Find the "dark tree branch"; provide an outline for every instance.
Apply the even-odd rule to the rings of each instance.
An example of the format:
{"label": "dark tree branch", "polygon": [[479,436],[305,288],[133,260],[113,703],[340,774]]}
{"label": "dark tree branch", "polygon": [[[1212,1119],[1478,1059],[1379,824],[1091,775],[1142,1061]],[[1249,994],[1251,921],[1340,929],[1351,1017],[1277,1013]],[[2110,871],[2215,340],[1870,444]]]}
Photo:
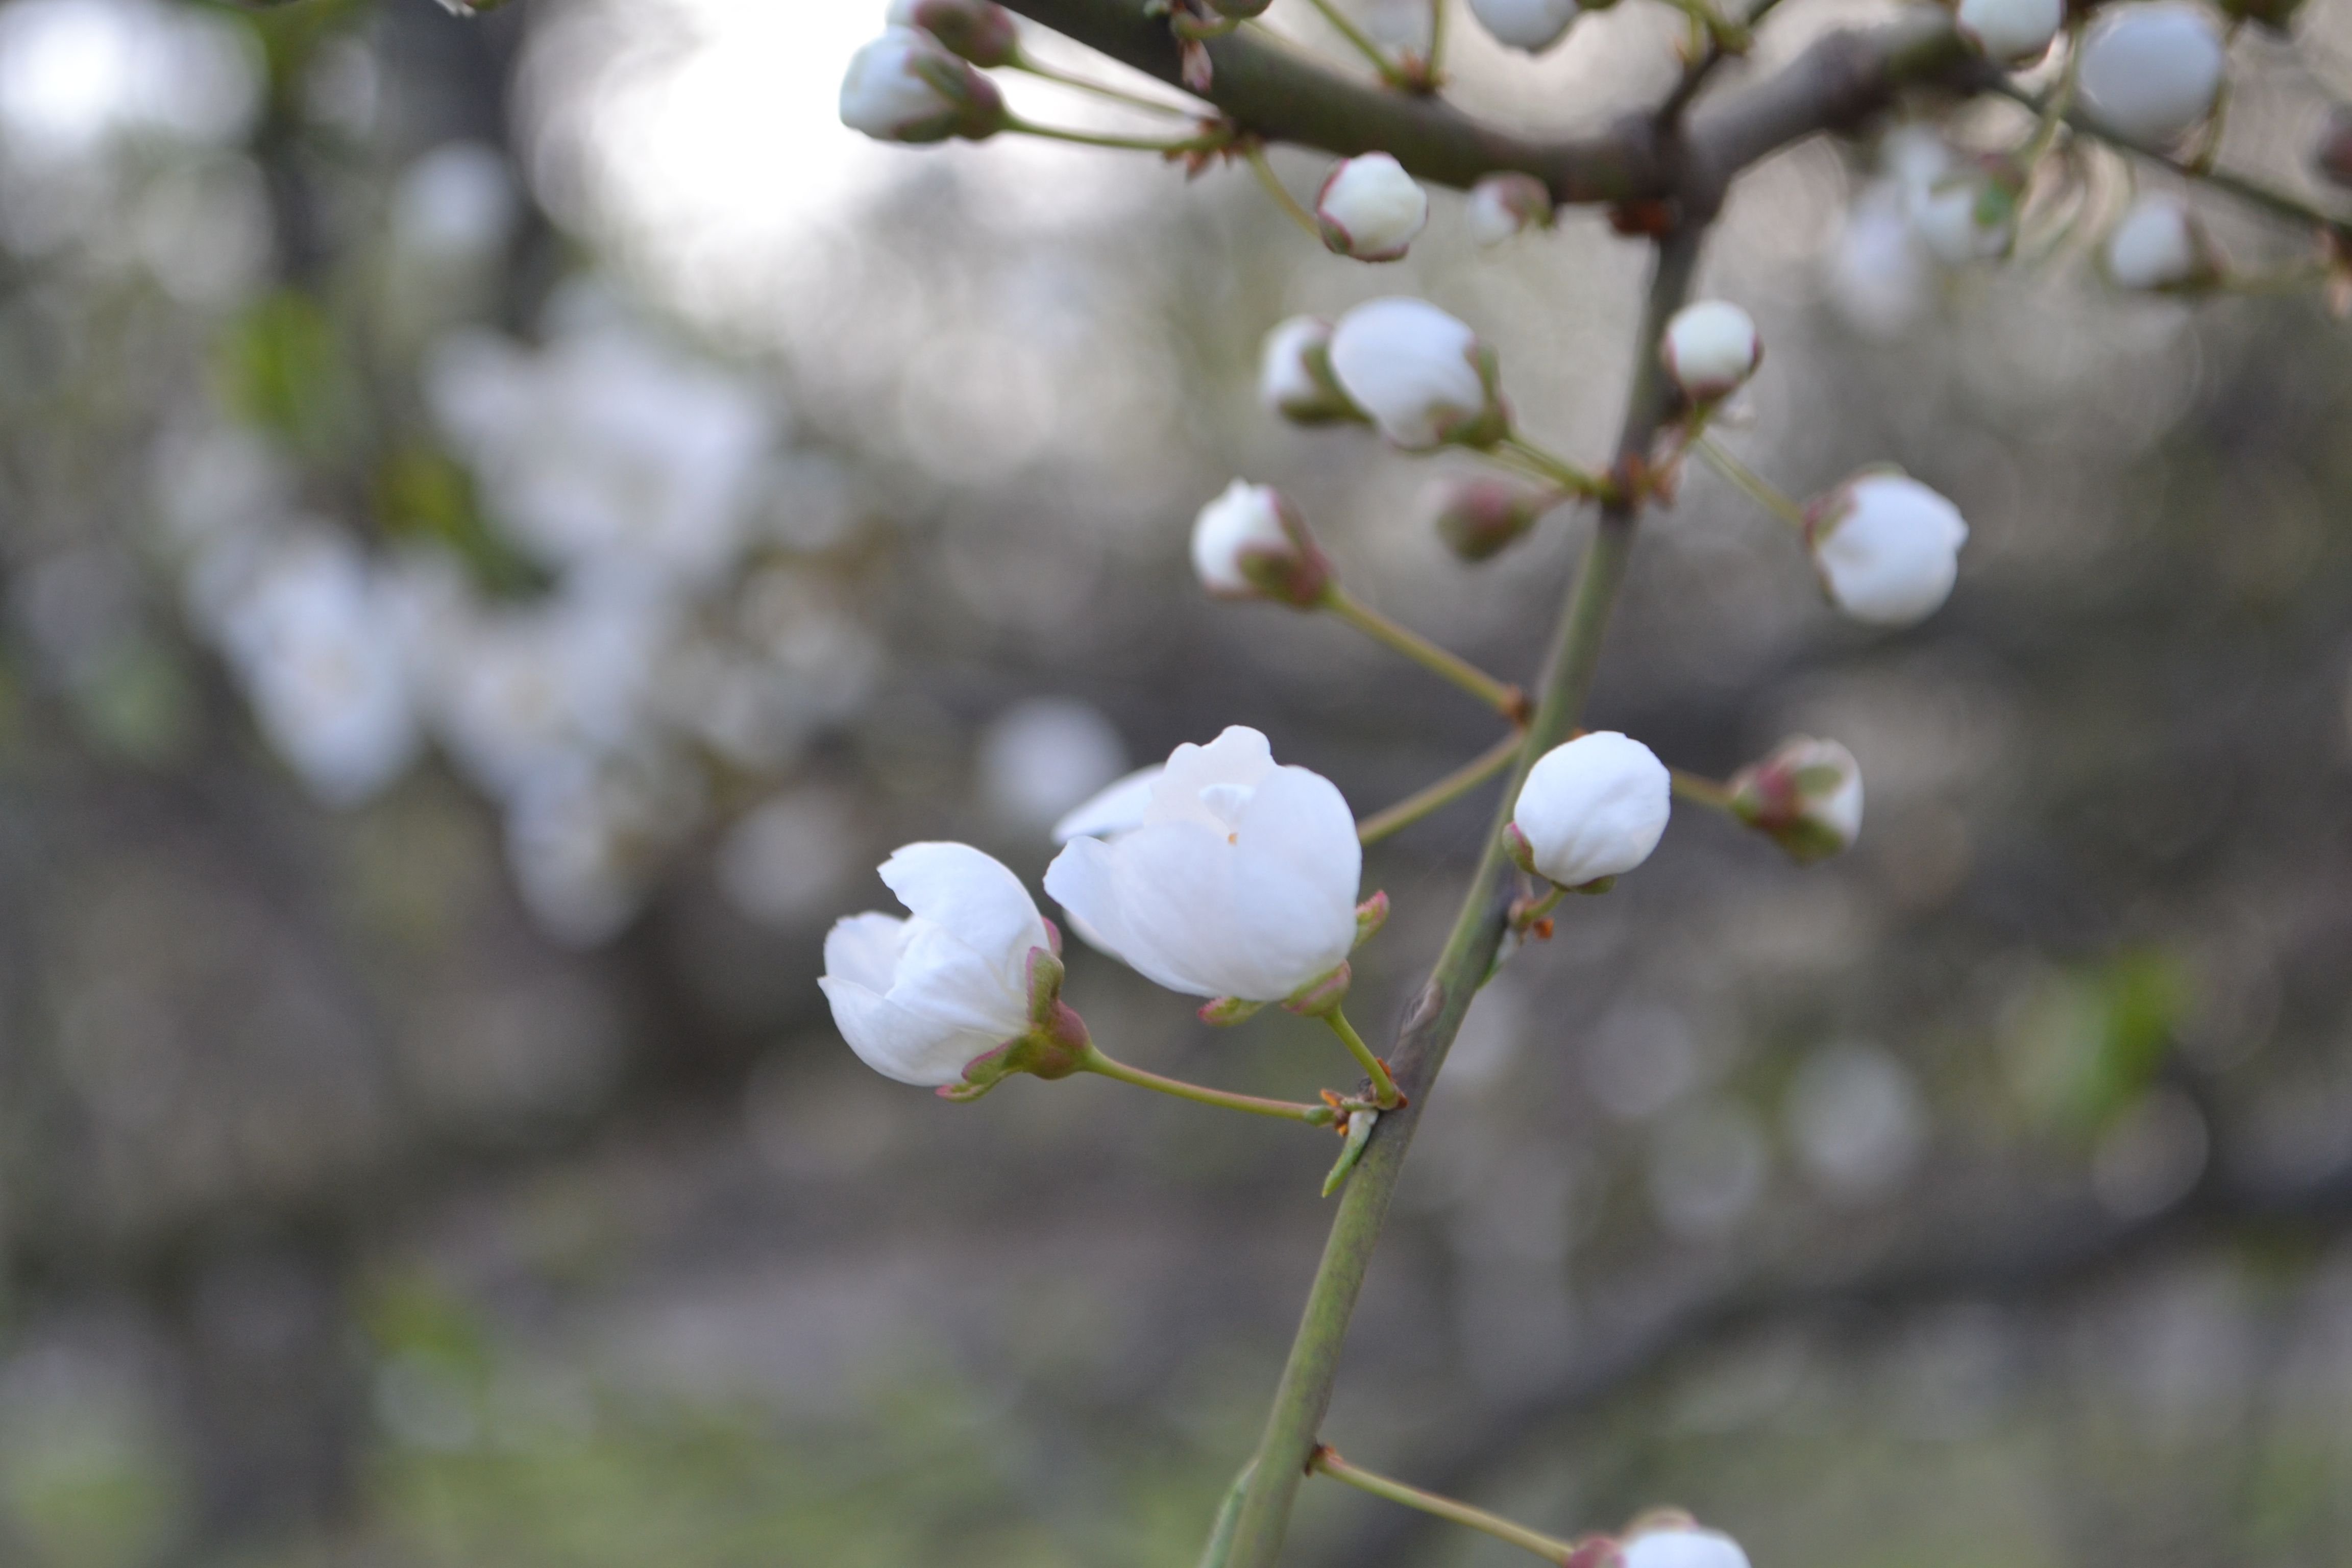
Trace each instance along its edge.
{"label": "dark tree branch", "polygon": [[[1250,132],[1342,155],[1385,150],[1420,179],[1463,188],[1485,174],[1510,170],[1536,175],[1565,204],[1676,199],[1709,211],[1732,174],[1772,153],[1815,132],[1847,128],[1886,106],[1903,88],[1918,83],[1981,87],[1985,72],[1937,13],[1865,31],[1843,31],[1822,39],[1779,73],[1702,106],[1682,142],[1649,111],[1632,113],[1602,134],[1539,140],[1486,124],[1444,103],[1352,79],[1248,29],[1209,43],[1214,76],[1205,98]],[[1181,86],[1178,48],[1166,19],[1145,16],[1141,0],[1007,0],[1010,8],[1130,67]]]}

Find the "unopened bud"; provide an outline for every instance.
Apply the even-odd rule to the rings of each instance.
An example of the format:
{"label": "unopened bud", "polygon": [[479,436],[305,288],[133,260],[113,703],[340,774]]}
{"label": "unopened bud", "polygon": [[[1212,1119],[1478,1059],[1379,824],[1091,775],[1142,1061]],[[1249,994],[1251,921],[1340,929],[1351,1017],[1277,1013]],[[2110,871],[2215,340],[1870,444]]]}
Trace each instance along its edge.
{"label": "unopened bud", "polygon": [[878,139],[914,143],[934,142],[954,137],[982,140],[1003,129],[1009,120],[1002,96],[992,82],[928,32],[895,25],[853,55],[840,90],[839,111],[844,124]]}
{"label": "unopened bud", "polygon": [[[1728,1535],[1688,1522],[1688,1515],[1676,1513],[1670,1517],[1685,1522],[1650,1524],[1641,1521],[1626,1531],[1621,1542],[1622,1568],[1751,1568],[1745,1551]],[[1655,1516],[1662,1521],[1669,1517],[1664,1510]]]}
{"label": "unopened bud", "polygon": [[1534,489],[1506,479],[1486,476],[1448,481],[1435,520],[1436,531],[1454,553],[1466,563],[1487,560],[1530,531],[1539,519],[1562,499],[1557,491]]}
{"label": "unopened bud", "polygon": [[1864,801],[1861,772],[1851,752],[1839,742],[1798,736],[1783,742],[1764,758],[1742,770],[1729,781],[1730,809],[1739,819],[1775,840],[1791,858],[1802,865],[1832,857],[1850,847],[1859,834]]}
{"label": "unopened bud", "polygon": [[1262,405],[1296,423],[1309,426],[1347,421],[1365,422],[1367,416],[1349,399],[1332,373],[1328,352],[1332,331],[1330,323],[1318,317],[1300,316],[1283,321],[1267,333],[1261,351],[1258,393]]}
{"label": "unopened bud", "polygon": [[1401,258],[1427,221],[1428,196],[1391,154],[1377,152],[1342,160],[1333,166],[1318,192],[1315,208],[1326,247],[1336,253],[1376,263]]}
{"label": "unopened bud", "polygon": [[1549,188],[1539,180],[1527,174],[1508,172],[1484,176],[1471,187],[1465,205],[1465,223],[1474,240],[1483,246],[1496,246],[1528,229],[1551,227],[1556,211]]}
{"label": "unopened bud", "polygon": [[1232,598],[1268,598],[1299,608],[1312,608],[1322,601],[1333,578],[1330,564],[1295,509],[1275,489],[1237,479],[1197,514],[1192,539],[1192,560],[1200,580],[1213,595]]}
{"label": "unopened bud", "polygon": [[2210,286],[2223,276],[2224,265],[2219,251],[2198,217],[2183,201],[2168,195],[2150,195],[2138,197],[2110,233],[2104,252],[2105,272],[2116,286],[2132,290],[2184,291]]}
{"label": "unopened bud", "polygon": [[1286,1010],[1303,1016],[1319,1017],[1333,1012],[1341,1005],[1351,981],[1351,966],[1343,962],[1333,969],[1309,982],[1284,1000],[1281,1005]]}
{"label": "unopened bud", "polygon": [[1016,26],[1011,12],[989,0],[892,0],[886,16],[889,24],[927,32],[951,52],[977,67],[992,68],[1012,65],[1020,58]]}
{"label": "unopened bud", "polygon": [[2036,61],[2045,54],[2063,21],[2064,0],[1960,0],[1956,8],[1956,30],[1993,61],[2016,68]]}
{"label": "unopened bud", "polygon": [[2227,56],[2221,29],[2205,8],[2188,0],[2153,0],[2113,7],[2104,12],[2084,40],[2077,86],[2089,117],[2126,140],[2148,147],[2175,142],[2211,115],[2222,85]]}
{"label": "unopened bud", "polygon": [[1958,509],[1946,498],[1898,471],[1880,468],[1859,475],[1809,505],[1807,540],[1825,591],[1839,608],[1856,619],[1881,626],[1908,626],[1933,613],[1948,598],[1957,578],[1957,556],[1969,531]]}
{"label": "unopened bud", "polygon": [[1486,30],[1500,43],[1532,53],[1541,52],[1558,40],[1580,14],[1578,0],[1469,0],[1470,10]]}
{"label": "unopened bud", "polygon": [[1746,383],[1759,364],[1763,350],[1755,323],[1745,310],[1725,300],[1705,300],[1684,307],[1670,320],[1660,349],[1664,364],[1683,392],[1694,404],[1716,403]]}
{"label": "unopened bud", "polygon": [[1580,736],[1546,752],[1529,772],[1515,804],[1511,824],[1518,841],[1508,846],[1513,860],[1562,888],[1576,888],[1630,871],[1646,860],[1662,837],[1671,812],[1671,776],[1649,748],[1615,731],[1599,731]]}
{"label": "unopened bud", "polygon": [[1385,925],[1391,911],[1391,901],[1384,890],[1376,890],[1374,894],[1357,906],[1355,946],[1360,946],[1375,935]]}
{"label": "unopened bud", "polygon": [[1422,299],[1393,297],[1371,300],[1347,312],[1333,330],[1328,360],[1339,384],[1391,443],[1410,451],[1450,444],[1489,448],[1509,432],[1509,415],[1498,393],[1496,356],[1465,324]]}

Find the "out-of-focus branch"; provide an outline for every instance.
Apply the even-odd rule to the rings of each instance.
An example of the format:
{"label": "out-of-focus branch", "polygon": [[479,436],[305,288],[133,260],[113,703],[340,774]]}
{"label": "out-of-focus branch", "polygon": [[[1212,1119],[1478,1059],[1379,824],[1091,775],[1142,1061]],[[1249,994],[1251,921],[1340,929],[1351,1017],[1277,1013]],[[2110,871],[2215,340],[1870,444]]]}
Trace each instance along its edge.
{"label": "out-of-focus branch", "polygon": [[[2026,1305],[2048,1300],[2152,1258],[2253,1228],[2339,1234],[2352,1226],[2352,1160],[2297,1177],[2274,1181],[2213,1175],[2189,1198],[2154,1215],[2123,1220],[2090,1201],[2023,1216],[2009,1209],[1933,1228],[1933,1238],[1857,1268],[1852,1261],[1800,1274],[1766,1270],[1745,1273],[1606,1336],[1557,1376],[1525,1392],[1465,1444],[1411,1456],[1398,1465],[1441,1493],[1474,1492],[1496,1473],[1521,1461],[1549,1433],[1709,1350],[1765,1328],[1857,1313],[1894,1314],[1955,1300]],[[1329,1561],[1364,1567],[1412,1561],[1432,1521],[1382,1512],[1344,1542]]]}
{"label": "out-of-focus branch", "polygon": [[[1514,170],[1541,178],[1563,204],[1684,198],[1705,211],[1737,171],[1809,134],[1849,126],[1882,108],[1906,85],[1930,82],[1975,87],[1990,79],[1981,60],[1970,56],[1939,12],[1872,29],[1832,33],[1775,75],[1706,104],[1681,136],[1648,111],[1628,115],[1604,134],[1538,140],[1487,124],[1444,102],[1359,81],[1247,28],[1207,44],[1213,77],[1203,97],[1250,132],[1342,155],[1387,151],[1420,179],[1463,188],[1487,174]],[[1142,0],[1006,0],[1011,9],[1145,73],[1181,86],[1178,47],[1165,18],[1145,16]]]}

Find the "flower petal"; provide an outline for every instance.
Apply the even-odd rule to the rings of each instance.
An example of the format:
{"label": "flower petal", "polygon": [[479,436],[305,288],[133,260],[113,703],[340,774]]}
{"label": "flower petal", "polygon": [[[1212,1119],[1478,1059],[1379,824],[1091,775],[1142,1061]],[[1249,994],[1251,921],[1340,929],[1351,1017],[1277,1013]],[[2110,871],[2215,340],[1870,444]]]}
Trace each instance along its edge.
{"label": "flower petal", "polygon": [[1254,787],[1276,769],[1266,736],[1247,726],[1230,726],[1206,746],[1187,742],[1175,748],[1152,790],[1151,802],[1144,816],[1145,824],[1190,820],[1223,830],[1223,826],[1200,803],[1201,791],[1218,784]]}
{"label": "flower petal", "polygon": [[855,1053],[871,1068],[896,1081],[935,1087],[958,1081],[967,1061],[995,1047],[1003,1039],[971,1032],[945,1028],[853,982],[828,975],[820,980],[838,1028]]}
{"label": "flower petal", "polygon": [[928,842],[902,846],[879,868],[880,877],[914,913],[947,930],[984,961],[1007,983],[1018,983],[1025,972],[1027,954],[1032,946],[1051,946],[1042,918],[1025,887],[1009,868],[980,850],[963,844]]}
{"label": "flower petal", "polygon": [[910,935],[908,921],[885,913],[870,911],[839,919],[827,933],[824,947],[824,972],[827,976],[842,979],[877,993],[888,991],[899,959]]}

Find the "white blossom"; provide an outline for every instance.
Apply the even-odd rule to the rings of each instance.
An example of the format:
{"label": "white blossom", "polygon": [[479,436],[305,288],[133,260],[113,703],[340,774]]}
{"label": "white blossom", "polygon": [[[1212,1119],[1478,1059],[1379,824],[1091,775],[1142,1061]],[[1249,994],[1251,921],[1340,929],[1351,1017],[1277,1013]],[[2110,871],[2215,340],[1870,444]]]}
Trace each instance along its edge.
{"label": "white blossom", "polygon": [[253,580],[223,611],[223,643],[247,692],[257,721],[272,745],[320,798],[336,806],[356,804],[383,788],[413,761],[421,740],[400,637],[361,552],[338,535],[315,531],[278,546]]}
{"label": "white blossom", "polygon": [[2216,253],[2189,206],[2175,196],[2151,194],[2139,196],[2110,232],[2103,255],[2107,276],[2120,288],[2137,290],[2156,290],[2178,288],[2210,279],[2218,270]]}
{"label": "white blossom", "polygon": [[1762,357],[1762,346],[1755,323],[1745,310],[1727,301],[1705,300],[1684,307],[1668,322],[1661,352],[1666,368],[1687,397],[1700,403],[1716,402],[1738,388],[1752,375]]}
{"label": "white blossom", "polygon": [[834,926],[824,943],[823,988],[843,1037],[865,1063],[898,1082],[935,1086],[957,1082],[968,1062],[1029,1031],[1028,966],[1031,950],[1054,946],[1045,922],[1017,877],[1001,863],[968,845],[917,842],[898,848],[878,869],[883,880],[911,912],[906,919],[875,911],[844,918]]}
{"label": "white blossom", "polygon": [[1330,342],[1329,359],[1336,379],[1351,400],[1369,414],[1384,437],[1405,449],[1426,449],[1453,441],[1474,445],[1491,444],[1507,428],[1503,407],[1493,388],[1490,358],[1471,328],[1427,301],[1409,297],[1389,297],[1360,304],[1341,317]]}
{"label": "white blossom", "polygon": [[1411,241],[1427,223],[1428,195],[1391,154],[1377,152],[1339,161],[1330,170],[1318,194],[1316,210],[1327,248],[1365,261],[1389,261],[1403,257]]}
{"label": "white blossom", "polygon": [[1969,531],[1957,507],[1922,483],[1895,472],[1874,472],[1856,477],[1812,506],[1809,535],[1815,565],[1832,601],[1850,616],[1876,625],[1906,626],[1925,618],[1946,601],[1957,578],[1958,551]]}
{"label": "white blossom", "polygon": [[2202,6],[2185,0],[2154,0],[2114,6],[2103,12],[2084,40],[2078,89],[2090,116],[2126,139],[2150,145],[2172,142],[2209,117],[2221,89],[2227,53],[2218,23]]}
{"label": "white blossom", "polygon": [[839,113],[845,125],[881,140],[925,143],[961,135],[979,140],[1003,128],[1006,111],[996,86],[928,31],[893,25],[853,56],[840,89]]}
{"label": "white blossom", "polygon": [[1470,0],[1470,9],[1486,31],[1500,43],[1533,53],[1542,51],[1558,40],[1580,14],[1577,0]]}
{"label": "white blossom", "polygon": [[1549,227],[1553,221],[1555,210],[1550,193],[1541,181],[1523,173],[1507,172],[1482,176],[1472,187],[1465,201],[1465,224],[1475,242],[1486,247],[1499,245],[1531,227]]}
{"label": "white blossom", "polygon": [[1328,564],[1290,504],[1271,486],[1255,485],[1238,478],[1197,513],[1190,549],[1197,575],[1209,593],[1223,597],[1272,597],[1304,608],[1318,602],[1331,580]]}
{"label": "white blossom", "polygon": [[599,322],[561,333],[537,353],[479,329],[456,331],[437,343],[427,363],[425,385],[427,402],[447,438],[474,468],[491,514],[524,548],[551,566],[683,584],[707,584],[731,567],[744,542],[747,516],[772,436],[772,416],[757,392],[738,378],[621,323]]}
{"label": "white blossom", "polygon": [[508,863],[523,902],[543,932],[568,945],[591,948],[614,937],[641,908],[661,860],[702,809],[698,780],[673,763],[646,756],[618,765],[572,752],[532,772],[507,798],[504,839]]}
{"label": "white blossom", "polygon": [[1749,1560],[1741,1547],[1728,1535],[1692,1524],[1641,1531],[1622,1542],[1622,1568],[1749,1568]]}
{"label": "white blossom", "polygon": [[1664,833],[1671,810],[1671,775],[1648,747],[1614,731],[1582,735],[1551,749],[1530,770],[1514,806],[1513,819],[1531,869],[1560,887],[1575,887],[1630,871],[1648,858]]}
{"label": "white blossom", "polygon": [[1140,825],[1108,840],[1082,837],[1070,841],[1045,873],[1045,889],[1066,910],[1078,934],[1163,986],[1192,995],[1279,1002],[1339,967],[1353,946],[1361,854],[1352,815],[1335,785],[1303,767],[1276,765],[1263,733],[1235,725],[1207,745],[1180,745],[1153,783]]}
{"label": "white blossom", "polygon": [[855,838],[853,809],[840,792],[813,785],[773,796],[740,817],[726,831],[713,863],[719,888],[738,910],[755,921],[787,931],[834,907],[836,890],[848,873]]}
{"label": "white blossom", "polygon": [[2037,60],[2045,53],[2063,21],[2064,0],[1960,0],[1956,9],[1956,29],[1990,58],[2004,65],[2020,66]]}

